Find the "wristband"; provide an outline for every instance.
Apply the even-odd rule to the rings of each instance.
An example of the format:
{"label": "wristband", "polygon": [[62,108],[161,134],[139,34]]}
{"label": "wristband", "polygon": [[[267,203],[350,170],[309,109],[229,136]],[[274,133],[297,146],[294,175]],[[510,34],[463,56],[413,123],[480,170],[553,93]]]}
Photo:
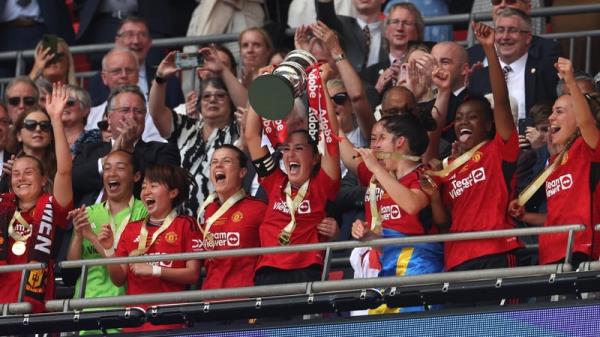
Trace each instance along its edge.
{"label": "wristband", "polygon": [[164,84],[166,80],[166,79],[158,74],[156,74],[154,78],[155,82],[158,84]]}
{"label": "wristband", "polygon": [[154,266],[153,264],[152,269],[152,276],[160,278],[162,270],[162,268],[158,266]]}
{"label": "wristband", "polygon": [[104,253],[106,257],[111,257],[115,254],[115,250],[114,247],[109,248],[111,249],[104,249]]}

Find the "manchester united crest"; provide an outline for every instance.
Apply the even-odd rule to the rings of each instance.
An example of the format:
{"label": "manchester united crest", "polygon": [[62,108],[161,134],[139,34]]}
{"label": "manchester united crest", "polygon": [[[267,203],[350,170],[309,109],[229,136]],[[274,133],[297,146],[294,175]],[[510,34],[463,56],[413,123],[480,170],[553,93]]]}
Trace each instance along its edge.
{"label": "manchester united crest", "polygon": [[178,238],[178,237],[177,233],[172,231],[165,234],[165,239],[167,243],[172,244],[176,242]]}
{"label": "manchester united crest", "polygon": [[231,220],[234,222],[240,222],[243,218],[243,213],[241,211],[237,211],[231,216]]}

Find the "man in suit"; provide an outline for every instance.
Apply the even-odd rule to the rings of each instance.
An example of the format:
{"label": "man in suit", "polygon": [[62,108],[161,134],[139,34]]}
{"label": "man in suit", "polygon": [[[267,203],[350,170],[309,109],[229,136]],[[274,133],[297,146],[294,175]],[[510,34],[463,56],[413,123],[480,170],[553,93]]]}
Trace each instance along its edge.
{"label": "man in suit", "polygon": [[[7,150],[9,137],[11,120],[10,120],[6,106],[0,103],[0,167],[4,168],[3,167],[4,163],[11,159],[11,153]],[[4,193],[9,191],[10,180],[10,176],[5,174],[4,170],[0,170],[0,193]]]}
{"label": "man in suit", "polygon": [[439,67],[448,71],[451,78],[451,89],[452,93],[450,97],[448,105],[446,123],[442,137],[451,144],[456,138],[453,126],[456,111],[458,107],[464,100],[468,93],[466,86],[466,78],[469,72],[469,68],[467,50],[456,42],[448,41],[436,43],[432,49],[431,54],[435,59]]}
{"label": "man in suit", "polygon": [[[556,59],[560,56],[564,56],[559,43],[557,41],[544,38],[536,35],[532,35],[532,39],[530,45],[530,49],[534,54],[552,59]],[[531,0],[519,0],[511,2],[503,0],[494,5],[492,0],[492,16],[494,23],[499,13],[507,8],[517,9],[525,13],[530,16],[532,6],[531,5]],[[478,62],[484,62],[485,56],[483,50],[479,44],[473,46],[468,50],[469,58],[469,63],[472,65]]]}
{"label": "man in suit", "polygon": [[[145,20],[137,17],[128,17],[122,21],[114,39],[116,47],[129,49],[137,55],[139,66],[137,84],[147,98],[150,84],[156,75],[156,68],[151,65],[147,60],[148,53],[151,48],[152,40]],[[88,85],[88,90],[91,96],[93,105],[98,105],[105,101],[109,93],[112,88],[108,87],[99,73],[91,78]],[[184,101],[183,94],[179,83],[176,77],[167,78],[167,105],[172,109]]]}
{"label": "man in suit", "polygon": [[336,15],[333,0],[317,0],[317,18],[339,34],[342,47],[347,54],[346,56],[350,61],[353,66],[359,74],[365,68],[378,62],[384,61],[387,57],[384,44],[383,33],[383,26],[381,20],[382,15],[381,7],[385,1],[383,0],[352,0],[357,13],[357,17],[352,17]]}
{"label": "man in suit", "polygon": [[[81,151],[74,159],[73,168],[73,176],[74,198],[76,205],[95,203],[98,195],[103,186],[102,175],[104,157],[112,150],[122,149],[133,153],[142,173],[149,167],[156,164],[180,164],[179,150],[172,143],[146,142],[141,139],[145,125],[144,121],[146,117],[146,102],[144,96],[137,86],[133,85],[117,87],[108,98],[107,119],[111,135],[111,141],[93,144],[82,144]],[[138,188],[135,193],[140,193]]]}
{"label": "man in suit", "polygon": [[[74,33],[70,16],[64,0],[32,0],[28,1],[0,0],[0,51],[23,50],[34,49],[36,44],[40,41],[43,35],[47,33],[58,35],[63,38],[69,43],[74,42]],[[0,65],[0,77],[15,77],[15,61],[3,61]]]}
{"label": "man in suit", "polygon": [[[517,102],[517,109],[518,119],[523,119],[527,117],[529,111],[534,104],[542,102],[553,102],[556,98],[556,85],[558,80],[554,66],[557,59],[538,54],[540,50],[530,48],[533,38],[531,32],[531,21],[527,14],[517,9],[507,8],[498,13],[495,22],[495,42],[498,56],[506,78],[509,94]],[[469,83],[469,91],[474,92],[487,93],[491,92],[487,66],[474,73]]]}
{"label": "man in suit", "polygon": [[388,88],[394,85],[398,78],[400,70],[400,65],[404,62],[409,46],[409,41],[422,41],[424,34],[424,21],[416,6],[411,3],[398,3],[391,7],[390,11],[385,21],[385,39],[387,43],[387,49],[386,53],[387,57],[383,57],[381,61],[375,64],[370,66],[365,70],[361,74],[364,80],[375,88],[380,95]]}

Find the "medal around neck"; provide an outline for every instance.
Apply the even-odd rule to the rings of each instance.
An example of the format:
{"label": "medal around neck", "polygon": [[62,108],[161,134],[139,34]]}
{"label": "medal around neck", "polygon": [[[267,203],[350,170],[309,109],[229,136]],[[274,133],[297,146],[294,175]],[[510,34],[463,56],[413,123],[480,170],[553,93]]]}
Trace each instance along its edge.
{"label": "medal around neck", "polygon": [[15,242],[14,242],[11,249],[13,254],[17,256],[19,256],[23,255],[26,251],[27,247],[25,242],[23,241],[17,241]]}
{"label": "medal around neck", "polygon": [[279,242],[281,246],[285,246],[289,245],[290,241],[291,235],[290,233],[285,231],[286,230],[282,230],[279,236]]}
{"label": "medal around neck", "polygon": [[317,63],[316,58],[310,53],[304,50],[296,49],[287,54],[283,62],[270,74],[265,74],[257,77],[249,86],[248,94],[249,102],[255,111],[261,116],[266,119],[273,120],[279,120],[286,119],[293,107],[294,103],[294,98],[301,96],[306,87],[307,79],[307,68]]}

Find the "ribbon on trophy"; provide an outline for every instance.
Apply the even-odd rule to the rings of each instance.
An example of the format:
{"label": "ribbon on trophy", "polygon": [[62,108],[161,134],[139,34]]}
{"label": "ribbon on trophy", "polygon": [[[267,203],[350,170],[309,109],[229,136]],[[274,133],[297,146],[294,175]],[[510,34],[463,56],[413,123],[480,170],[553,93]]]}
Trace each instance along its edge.
{"label": "ribbon on trophy", "polygon": [[307,68],[308,73],[307,92],[309,106],[308,111],[308,132],[312,139],[319,142],[319,152],[323,154],[326,148],[328,154],[337,154],[339,150],[338,144],[339,140],[332,129],[328,111],[326,97],[324,92],[324,88],[320,74],[320,64],[315,64]]}

